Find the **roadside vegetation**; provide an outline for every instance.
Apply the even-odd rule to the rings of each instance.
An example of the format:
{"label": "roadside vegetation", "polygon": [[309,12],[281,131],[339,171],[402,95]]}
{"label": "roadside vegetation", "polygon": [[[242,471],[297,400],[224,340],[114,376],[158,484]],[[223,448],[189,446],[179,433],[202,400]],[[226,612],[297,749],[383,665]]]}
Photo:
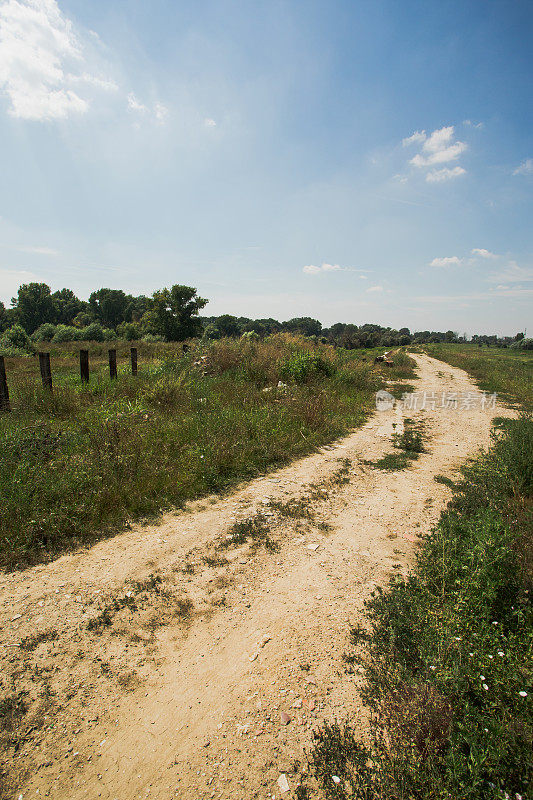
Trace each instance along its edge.
{"label": "roadside vegetation", "polygon": [[478,381],[481,389],[491,393],[495,392],[504,399],[518,402],[527,408],[533,408],[533,350],[521,348],[481,348],[473,344],[429,344],[422,349],[429,355],[468,372]]}
{"label": "roadside vegetation", "polygon": [[80,385],[77,342],[48,346],[52,359],[53,393],[41,387],[37,360],[30,357],[6,358],[12,412],[0,414],[0,565],[10,568],[49,559],[70,548],[89,543],[135,519],[148,518],[170,508],[182,506],[187,500],[219,491],[304,454],[360,424],[374,405],[374,392],[383,385],[384,376],[397,380],[412,376],[412,361],[402,351],[395,354],[393,368],[373,364],[373,357],[321,345],[301,337],[279,334],[258,341],[248,338],[193,342],[187,353],[174,343],[138,343],[139,375],[129,375],[129,342],[117,342],[118,380],[109,380],[106,343],[90,343],[91,380],[88,385]]}
{"label": "roadside vegetation", "polygon": [[455,484],[453,498],[434,530],[427,536],[409,578],[395,577],[386,589],[377,591],[367,605],[365,625],[351,629],[352,650],[344,656],[345,661],[362,663],[366,670],[365,700],[373,714],[370,737],[363,742],[348,722],[327,724],[316,733],[309,763],[325,798],[369,800],[407,800],[413,798],[459,800],[525,800],[533,795],[533,708],[532,704],[533,624],[531,597],[533,586],[533,418],[526,413],[517,420],[496,420],[491,449],[463,468],[462,479]]}

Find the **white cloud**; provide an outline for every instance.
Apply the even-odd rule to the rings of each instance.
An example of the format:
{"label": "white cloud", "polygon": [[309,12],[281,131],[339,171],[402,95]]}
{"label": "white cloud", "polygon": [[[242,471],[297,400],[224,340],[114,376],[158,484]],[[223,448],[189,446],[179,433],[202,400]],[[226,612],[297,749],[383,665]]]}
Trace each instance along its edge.
{"label": "white cloud", "polygon": [[477,129],[481,129],[484,127],[484,123],[482,122],[475,123],[469,119],[467,119],[463,121],[463,125],[467,127],[469,127]]}
{"label": "white cloud", "polygon": [[474,248],[471,252],[473,256],[478,256],[487,259],[494,259],[499,257],[490,251],[486,249],[480,248]]}
{"label": "white cloud", "polygon": [[434,183],[438,183],[450,180],[456,177],[458,177],[466,173],[465,169],[459,166],[457,166],[451,169],[446,167],[439,170],[434,170],[427,173],[425,178],[426,182]]}
{"label": "white cloud", "polygon": [[415,131],[411,136],[407,137],[402,140],[402,146],[408,146],[415,143],[420,143],[425,141],[427,139],[425,130],[423,131]]}
{"label": "white cloud", "polygon": [[323,263],[321,266],[307,265],[303,267],[303,272],[307,274],[317,274],[322,272],[347,271],[338,265]]}
{"label": "white cloud", "polygon": [[414,144],[421,144],[420,151],[411,158],[409,163],[415,168],[428,170],[425,176],[426,181],[432,183],[440,183],[465,174],[465,169],[459,166],[434,169],[437,165],[447,164],[458,159],[467,149],[467,144],[456,139],[454,126],[445,126],[427,135],[425,131],[416,132],[402,141],[403,146]]}
{"label": "white cloud", "polygon": [[211,118],[206,118],[205,117],[204,122],[205,127],[215,127],[218,125],[217,124],[215,120]]}
{"label": "white cloud", "polygon": [[463,263],[462,259],[456,256],[450,257],[436,257],[430,262],[429,266],[434,267],[440,267],[457,266]]}
{"label": "white cloud", "polygon": [[165,105],[158,101],[154,104],[153,109],[142,103],[133,92],[130,92],[127,97],[127,104],[130,111],[148,118],[149,119],[154,119],[158,124],[163,125],[166,121],[168,116],[169,110]]}
{"label": "white cloud", "polygon": [[372,286],[367,289],[366,290],[367,293],[373,293],[382,292],[383,290],[383,286],[379,285],[374,285],[376,286]]}
{"label": "white cloud", "polygon": [[[302,271],[307,274],[314,275],[322,273],[335,272],[361,272],[361,270],[349,267],[342,267],[338,264],[322,263],[322,266],[312,265],[307,265],[302,268]],[[366,279],[366,275],[361,275],[359,276]]]}
{"label": "white cloud", "polygon": [[92,74],[88,71],[83,47],[74,29],[73,22],[63,15],[56,0],[8,0],[0,6],[0,86],[10,101],[9,113],[15,117],[31,120],[48,120],[65,118],[87,112],[90,103],[82,89],[91,86],[107,90],[117,90],[114,82]]}
{"label": "white cloud", "polygon": [[157,102],[154,107],[154,113],[156,121],[160,124],[164,124],[168,116],[169,110],[163,103]]}
{"label": "white cloud", "polygon": [[512,175],[526,175],[533,174],[533,158],[527,158],[513,171]]}
{"label": "white cloud", "polygon": [[148,111],[147,106],[141,103],[137,98],[133,92],[130,92],[127,97],[128,108],[133,111],[144,114]]}

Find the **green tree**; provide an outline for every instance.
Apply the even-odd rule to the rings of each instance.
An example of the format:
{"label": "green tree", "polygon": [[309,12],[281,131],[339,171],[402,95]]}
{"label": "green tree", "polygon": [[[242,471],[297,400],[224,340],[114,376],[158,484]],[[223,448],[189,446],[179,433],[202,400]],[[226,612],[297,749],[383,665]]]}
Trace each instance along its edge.
{"label": "green tree", "polygon": [[185,339],[201,335],[203,327],[197,313],[207,304],[208,300],[198,297],[196,288],[180,285],[173,285],[170,289],[165,288],[153,293],[153,308],[143,315],[143,322],[149,315],[149,323],[154,333],[164,336],[168,341],[181,341]]}
{"label": "green tree", "polygon": [[50,287],[44,283],[32,282],[34,283],[24,284],[19,287],[17,298],[12,298],[12,304],[16,311],[16,318],[25,330],[30,336],[42,323],[54,323],[56,320],[56,307],[51,292]]}
{"label": "green tree", "polygon": [[122,290],[103,288],[91,293],[89,300],[89,308],[95,320],[101,323],[103,327],[114,328],[126,319],[127,310],[131,302],[132,298],[127,296]]}
{"label": "green tree", "polygon": [[75,317],[80,313],[87,310],[87,304],[75,296],[74,291],[64,288],[53,293],[52,296],[56,309],[56,322],[62,324],[71,325]]}
{"label": "green tree", "polygon": [[305,336],[319,336],[322,329],[321,323],[317,320],[307,317],[301,318],[294,318],[283,323],[283,329],[295,333],[299,333]]}
{"label": "green tree", "polygon": [[240,333],[240,327],[237,320],[233,315],[225,314],[217,318],[214,324],[223,337],[229,337],[238,336]]}

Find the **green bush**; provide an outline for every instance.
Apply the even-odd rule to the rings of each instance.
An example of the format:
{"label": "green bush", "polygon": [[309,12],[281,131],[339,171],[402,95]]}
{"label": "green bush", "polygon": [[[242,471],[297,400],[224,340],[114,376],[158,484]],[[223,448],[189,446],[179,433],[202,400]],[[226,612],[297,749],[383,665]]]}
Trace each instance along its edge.
{"label": "green bush", "polygon": [[106,341],[111,341],[116,340],[119,338],[117,334],[114,329],[108,328],[104,328],[102,332],[103,334],[103,340]]}
{"label": "green bush", "polygon": [[73,326],[69,326],[61,324],[56,326],[55,333],[51,341],[55,344],[76,341],[82,339],[81,331]]}
{"label": "green bush", "polygon": [[56,332],[56,326],[51,323],[44,323],[38,327],[31,337],[32,341],[37,342],[51,342]]}
{"label": "green bush", "polygon": [[318,354],[314,354],[304,351],[296,351],[287,358],[281,361],[278,366],[279,377],[283,380],[299,384],[304,384],[309,380],[318,376],[331,377],[335,371],[335,366]]}
{"label": "green bush", "polygon": [[130,322],[124,322],[117,326],[117,333],[119,337],[128,341],[136,341],[141,339],[142,335],[141,328],[137,324]]}
{"label": "green bush", "polygon": [[20,354],[25,355],[35,353],[35,348],[25,330],[20,325],[16,324],[5,330],[0,339],[0,354],[9,355],[16,355]]}
{"label": "green bush", "polygon": [[104,334],[104,330],[99,322],[94,322],[79,331],[79,339],[85,341],[90,341],[101,342],[105,340]]}

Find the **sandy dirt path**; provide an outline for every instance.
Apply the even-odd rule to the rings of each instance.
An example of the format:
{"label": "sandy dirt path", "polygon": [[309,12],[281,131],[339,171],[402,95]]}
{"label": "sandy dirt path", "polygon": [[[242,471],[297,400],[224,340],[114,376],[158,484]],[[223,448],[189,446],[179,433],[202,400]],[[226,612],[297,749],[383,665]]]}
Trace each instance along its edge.
{"label": "sandy dirt path", "polygon": [[[24,691],[25,714],[7,737],[3,776],[5,796],[67,799],[208,798],[242,799],[292,796],[305,767],[304,748],[309,747],[312,731],[322,720],[350,716],[364,728],[365,716],[357,691],[363,678],[360,666],[348,670],[340,657],[348,642],[349,624],[355,622],[375,586],[385,584],[393,573],[407,573],[419,538],[432,527],[449,496],[449,489],[433,479],[438,474],[453,476],[466,458],[488,443],[492,415],[510,413],[500,408],[440,408],[442,392],[478,395],[478,389],[464,372],[418,354],[416,392],[436,392],[436,410],[376,412],[365,426],[331,446],[221,498],[209,498],[162,519],[159,525],[138,527],[52,563],[0,578],[0,618],[2,622],[2,679],[4,695]],[[392,451],[391,434],[402,427],[404,415],[424,424],[427,451],[405,471],[385,472],[366,463]],[[259,514],[269,539],[235,543],[227,537],[233,524]],[[284,773],[291,790],[282,794],[277,778]]]}

